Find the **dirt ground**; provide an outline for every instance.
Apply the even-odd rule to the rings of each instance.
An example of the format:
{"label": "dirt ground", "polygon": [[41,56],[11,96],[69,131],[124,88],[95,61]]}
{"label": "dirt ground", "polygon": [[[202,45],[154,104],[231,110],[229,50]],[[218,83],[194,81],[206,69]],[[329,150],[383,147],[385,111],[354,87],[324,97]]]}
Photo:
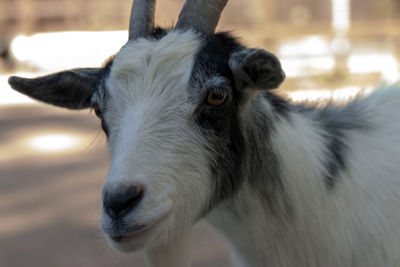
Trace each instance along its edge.
{"label": "dirt ground", "polygon": [[[108,246],[98,227],[100,211],[99,202],[101,187],[108,168],[108,157],[103,135],[99,130],[99,123],[93,114],[86,111],[74,112],[37,104],[21,106],[0,106],[0,267],[42,266],[74,267],[129,266],[141,267],[145,265],[143,257],[140,253],[128,255],[117,253]],[[200,222],[193,230],[192,259],[192,266],[213,267],[231,266],[230,253],[222,238],[204,222]],[[39,136],[54,133],[64,133],[81,139],[78,147],[55,151],[45,149],[33,141]]]}

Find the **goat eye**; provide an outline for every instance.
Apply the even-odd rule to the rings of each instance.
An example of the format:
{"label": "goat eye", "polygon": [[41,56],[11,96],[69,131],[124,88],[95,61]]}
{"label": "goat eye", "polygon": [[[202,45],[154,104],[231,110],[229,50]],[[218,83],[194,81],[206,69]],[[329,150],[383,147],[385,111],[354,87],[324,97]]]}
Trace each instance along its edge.
{"label": "goat eye", "polygon": [[207,102],[208,104],[216,107],[220,106],[224,103],[227,98],[227,91],[221,88],[217,88],[212,90],[208,93],[207,100]]}
{"label": "goat eye", "polygon": [[95,114],[98,118],[103,119],[103,116],[101,111],[98,105],[99,104],[95,104],[94,106],[93,104],[93,109],[95,113]]}

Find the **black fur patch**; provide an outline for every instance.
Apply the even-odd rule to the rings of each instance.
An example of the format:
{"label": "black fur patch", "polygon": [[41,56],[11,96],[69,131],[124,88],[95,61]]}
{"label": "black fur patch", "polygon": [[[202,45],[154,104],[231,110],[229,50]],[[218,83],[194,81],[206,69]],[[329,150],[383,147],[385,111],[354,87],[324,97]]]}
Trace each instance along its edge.
{"label": "black fur patch", "polygon": [[[230,198],[237,192],[243,182],[242,175],[242,171],[244,163],[245,147],[243,134],[240,128],[238,114],[240,94],[236,89],[233,75],[229,67],[228,62],[231,54],[237,49],[242,48],[236,40],[225,33],[219,33],[217,34],[204,36],[204,42],[202,47],[198,53],[192,72],[192,78],[189,85],[190,95],[195,96],[193,100],[200,103],[196,111],[194,118],[196,124],[208,139],[210,144],[205,147],[209,150],[211,146],[214,156],[210,161],[210,166],[214,180],[214,195],[204,212],[206,213],[221,202]],[[209,105],[201,99],[206,99],[207,93],[211,88],[206,88],[205,81],[214,77],[223,78],[226,82],[223,86],[229,95],[227,100],[222,106],[216,107]]]}
{"label": "black fur patch", "polygon": [[291,110],[291,104],[287,101],[281,97],[271,92],[268,91],[264,93],[264,96],[268,101],[272,107],[274,112],[278,115],[284,117],[288,119],[289,117],[289,113]]}
{"label": "black fur patch", "polygon": [[239,114],[242,103],[248,100],[241,89],[236,87],[235,80],[228,64],[231,54],[244,48],[236,40],[225,33],[220,33],[205,37],[203,46],[198,54],[193,68],[191,81],[189,87],[189,95],[196,96],[193,101],[198,103],[201,98],[205,99],[209,88],[204,88],[204,84],[201,79],[210,79],[214,77],[223,77],[228,82],[225,86],[229,93],[229,100],[219,107],[212,107],[202,102],[196,110],[195,121],[209,141],[207,149],[212,148],[212,152],[216,151],[215,157],[209,161],[214,180],[214,195],[204,213],[221,203],[228,204],[227,200],[231,199],[239,191],[247,176],[249,185],[253,187],[255,192],[266,206],[266,210],[274,211],[278,209],[282,212],[289,212],[289,206],[285,198],[284,190],[279,171],[278,161],[270,146],[271,138],[271,132],[273,128],[273,120],[282,117],[288,118],[291,106],[288,102],[271,92],[266,92],[262,94],[271,105],[275,112],[274,118],[268,118],[268,114],[251,114],[252,120],[258,130],[253,132],[251,124],[245,131],[239,121]]}
{"label": "black fur patch", "polygon": [[362,109],[362,105],[359,105],[358,101],[354,101],[343,107],[333,105],[329,105],[321,109],[309,106],[305,107],[298,107],[300,112],[306,114],[311,117],[312,120],[317,121],[320,126],[323,130],[326,148],[326,159],[324,164],[326,169],[327,174],[325,177],[325,181],[328,187],[329,188],[333,188],[337,181],[340,173],[341,172],[346,169],[346,153],[349,148],[348,148],[346,140],[346,131],[363,130],[367,130],[371,128],[364,115],[365,113]]}

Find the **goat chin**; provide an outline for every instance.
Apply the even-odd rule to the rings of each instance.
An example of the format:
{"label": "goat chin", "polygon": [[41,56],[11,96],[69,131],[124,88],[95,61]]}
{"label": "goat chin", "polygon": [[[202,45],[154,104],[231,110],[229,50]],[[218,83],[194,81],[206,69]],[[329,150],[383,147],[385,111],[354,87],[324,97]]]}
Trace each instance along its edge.
{"label": "goat chin", "polygon": [[182,233],[176,238],[162,245],[152,249],[146,250],[146,258],[148,266],[153,267],[187,267],[191,266],[190,257],[191,253],[190,235],[188,231],[187,233]]}

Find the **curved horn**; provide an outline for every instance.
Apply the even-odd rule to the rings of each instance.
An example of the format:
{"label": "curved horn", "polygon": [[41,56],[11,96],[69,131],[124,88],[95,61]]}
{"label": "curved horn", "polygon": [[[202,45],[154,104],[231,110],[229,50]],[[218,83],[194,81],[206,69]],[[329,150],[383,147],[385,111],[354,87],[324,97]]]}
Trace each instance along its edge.
{"label": "curved horn", "polygon": [[181,28],[185,29],[188,28],[192,28],[208,33],[214,33],[215,29],[217,25],[221,14],[228,0],[191,0],[186,0],[185,4],[181,12],[177,23],[176,28]]}
{"label": "curved horn", "polygon": [[135,0],[132,6],[130,21],[129,30],[129,40],[132,40],[149,35],[153,31],[154,27],[155,0]]}

